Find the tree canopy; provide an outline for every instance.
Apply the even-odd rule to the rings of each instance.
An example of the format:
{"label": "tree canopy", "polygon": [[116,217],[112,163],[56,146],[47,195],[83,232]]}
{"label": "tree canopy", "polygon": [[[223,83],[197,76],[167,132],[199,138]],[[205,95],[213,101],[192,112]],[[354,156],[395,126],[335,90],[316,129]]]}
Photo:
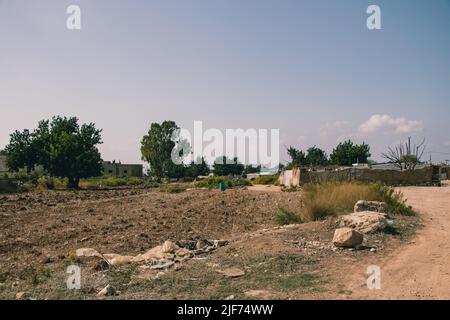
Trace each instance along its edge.
{"label": "tree canopy", "polygon": [[68,178],[68,187],[77,189],[80,179],[100,175],[102,167],[102,160],[97,145],[102,143],[101,138],[101,130],[96,129],[93,123],[87,124],[83,124],[80,128],[77,117],[53,117],[51,121],[47,120],[43,120],[38,123],[38,127],[32,133],[27,129],[21,131],[16,131],[10,135],[10,141],[5,149],[7,156],[7,164],[11,171],[17,171],[22,168],[26,168],[27,171],[31,171],[38,165],[42,166],[46,172],[53,176]]}
{"label": "tree canopy", "polygon": [[214,174],[218,176],[235,175],[241,175],[244,171],[244,166],[241,162],[240,164],[236,156],[232,159],[228,159],[227,157],[223,156],[222,157],[218,157],[215,161],[213,167]]}
{"label": "tree canopy", "polygon": [[315,146],[311,147],[307,150],[306,160],[306,164],[312,166],[326,166],[328,162],[328,159],[326,154],[325,151]]}
{"label": "tree canopy", "polygon": [[[141,141],[141,149],[142,159],[148,162],[150,167],[149,175],[160,178],[166,177],[169,178],[180,178],[185,176],[185,166],[182,160],[190,151],[190,146],[188,142],[180,136],[180,129],[174,121],[165,121],[160,124],[158,123],[152,123],[147,135],[144,136]],[[177,161],[174,162],[175,157]]]}
{"label": "tree canopy", "polygon": [[368,144],[363,143],[359,145],[355,144],[350,140],[339,143],[337,147],[333,151],[330,156],[330,162],[335,165],[350,166],[356,163],[367,163],[368,158],[371,156],[370,152],[370,148]]}

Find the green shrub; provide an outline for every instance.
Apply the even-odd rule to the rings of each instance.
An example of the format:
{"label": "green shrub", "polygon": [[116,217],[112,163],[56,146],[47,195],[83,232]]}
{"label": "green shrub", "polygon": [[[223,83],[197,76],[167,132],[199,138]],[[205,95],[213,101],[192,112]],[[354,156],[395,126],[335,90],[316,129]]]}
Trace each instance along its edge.
{"label": "green shrub", "polygon": [[279,176],[277,175],[271,175],[267,176],[261,176],[257,178],[253,181],[253,184],[262,185],[278,184],[278,180]]}
{"label": "green shrub", "polygon": [[275,217],[275,222],[279,225],[284,225],[302,222],[299,216],[292,212],[284,208],[279,208],[277,213]]}
{"label": "green shrub", "polygon": [[200,188],[205,187],[211,189],[215,188],[219,188],[219,184],[224,181],[226,188],[231,188],[248,186],[252,184],[246,179],[240,176],[226,176],[228,177],[220,176],[211,176],[204,179],[200,180],[194,182],[194,186]]}
{"label": "green shrub", "polygon": [[165,185],[161,185],[159,189],[161,191],[159,192],[176,193],[180,193],[186,190],[187,189],[183,186],[176,184],[163,184]]}
{"label": "green shrub", "polygon": [[151,180],[146,180],[144,181],[143,182],[143,187],[146,188],[156,188],[160,187],[161,184],[159,182]]}
{"label": "green shrub", "polygon": [[379,201],[387,202],[389,213],[396,214],[408,215],[412,214],[412,209],[406,205],[401,192],[396,192],[393,188],[379,184],[369,184],[353,182],[346,182],[342,183],[328,182],[330,183],[312,184],[304,185],[304,194],[302,200],[303,205],[302,212],[302,221],[308,221],[317,220],[327,216],[331,216],[353,212],[354,205],[358,200]]}
{"label": "green shrub", "polygon": [[52,190],[55,188],[55,184],[53,178],[49,176],[42,176],[38,178],[38,182],[37,185],[38,189],[48,190]]}

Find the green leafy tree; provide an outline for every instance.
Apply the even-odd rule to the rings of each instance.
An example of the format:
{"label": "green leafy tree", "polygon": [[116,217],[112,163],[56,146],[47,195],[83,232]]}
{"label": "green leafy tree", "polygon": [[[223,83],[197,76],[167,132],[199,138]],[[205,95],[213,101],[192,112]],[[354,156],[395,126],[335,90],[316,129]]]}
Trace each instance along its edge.
{"label": "green leafy tree", "polygon": [[218,157],[215,161],[213,167],[214,174],[218,176],[237,175],[241,175],[244,171],[244,165],[240,163],[236,157],[231,160],[224,156],[220,157]]}
{"label": "green leafy tree", "polygon": [[210,173],[210,169],[203,157],[201,157],[195,162],[191,162],[189,166],[187,166],[185,174],[185,176],[193,178],[195,178],[199,176],[205,176],[209,174]]}
{"label": "green leafy tree", "polygon": [[315,146],[311,147],[307,150],[306,160],[306,164],[312,166],[326,166],[328,162],[328,159],[326,154],[325,151]]}
{"label": "green leafy tree", "polygon": [[350,140],[343,142],[339,143],[337,147],[333,151],[330,156],[330,162],[335,165],[350,166],[355,163],[367,163],[368,159],[371,156],[370,151],[370,146],[364,143],[360,145],[355,144]]}
{"label": "green leafy tree", "polygon": [[256,173],[260,173],[261,171],[261,165],[256,166],[250,165],[246,165],[244,169],[244,173],[247,174]]}
{"label": "green leafy tree", "polygon": [[287,152],[291,160],[287,165],[286,167],[287,169],[291,169],[295,167],[301,167],[306,165],[307,164],[306,157],[305,153],[301,150],[299,150],[291,146],[287,149]]}
{"label": "green leafy tree", "polygon": [[21,132],[17,130],[10,135],[10,140],[9,144],[5,148],[5,152],[7,156],[6,162],[8,167],[10,171],[16,172],[20,169],[25,168],[27,172],[31,172],[35,167],[38,161],[38,150],[36,150],[36,145],[33,141],[33,134],[27,129],[25,129]]}
{"label": "green leafy tree", "polygon": [[97,176],[101,173],[102,165],[102,160],[97,145],[102,143],[101,138],[101,130],[96,129],[93,123],[87,124],[83,124],[80,128],[77,117],[61,117],[53,117],[51,122],[48,120],[39,121],[38,128],[31,133],[26,129],[21,132],[16,131],[11,135],[10,142],[5,149],[7,153],[7,163],[10,170],[17,171],[23,167],[30,171],[40,164],[50,175],[68,179],[68,188],[78,188],[80,179]]}
{"label": "green leafy tree", "polygon": [[[149,175],[159,178],[167,177],[174,178],[178,178],[183,176],[184,167],[182,160],[190,151],[190,147],[186,140],[180,136],[180,130],[174,121],[165,121],[160,124],[158,123],[152,123],[147,135],[144,136],[141,141],[141,149],[142,159],[149,163],[150,168]],[[178,159],[180,163],[175,163],[172,159],[172,155]]]}

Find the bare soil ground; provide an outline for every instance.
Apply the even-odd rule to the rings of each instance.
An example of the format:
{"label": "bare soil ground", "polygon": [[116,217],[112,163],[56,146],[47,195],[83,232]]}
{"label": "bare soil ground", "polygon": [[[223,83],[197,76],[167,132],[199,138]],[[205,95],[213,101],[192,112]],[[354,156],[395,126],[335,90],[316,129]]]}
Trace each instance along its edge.
{"label": "bare soil ground", "polygon": [[[327,298],[334,299],[371,298],[365,284],[367,265],[379,263],[383,270],[394,257],[399,257],[419,238],[411,240],[420,220],[418,217],[397,217],[394,228],[387,232],[367,236],[364,243],[369,247],[376,247],[376,251],[364,250],[336,250],[331,243],[336,221],[332,218],[322,221],[282,227],[275,226],[274,217],[279,206],[298,212],[301,193],[261,188],[232,189],[221,192],[216,190],[192,189],[179,193],[165,193],[155,190],[142,189],[74,192],[60,191],[0,196],[0,299],[14,299],[16,293],[23,291],[38,299],[97,299],[97,292],[109,283],[121,292],[113,299],[240,299],[278,299]],[[70,252],[83,247],[92,247],[103,253],[134,255],[141,253],[167,240],[174,241],[188,239],[228,239],[231,243],[209,254],[197,257],[176,265],[156,279],[147,278],[146,271],[133,264],[98,270],[98,261],[74,259]],[[429,210],[448,210],[448,203],[441,200],[443,188],[437,188],[435,201],[423,202],[421,198],[433,188],[412,188],[410,193],[405,189],[408,198],[425,216],[425,233],[429,227],[427,217]],[[82,290],[66,290],[66,266],[76,262],[82,269]],[[446,269],[435,249],[428,258],[432,266],[438,258],[439,265],[434,276],[437,280]],[[225,277],[220,271],[231,267],[242,270],[244,275],[234,278]],[[448,250],[448,230],[442,230],[439,250]],[[429,204],[440,202],[439,206],[428,209]]]}
{"label": "bare soil ground", "polygon": [[[380,256],[373,260],[373,264],[379,265],[381,269],[381,290],[367,290],[364,286],[364,279],[356,273],[352,273],[349,278],[350,286],[354,292],[354,298],[369,299],[450,299],[450,187],[447,182],[443,187],[409,187],[399,188],[407,198],[409,204],[419,212],[423,219],[424,228],[420,229],[415,237],[405,245],[389,254],[385,256]],[[363,269],[360,264],[355,269]]]}

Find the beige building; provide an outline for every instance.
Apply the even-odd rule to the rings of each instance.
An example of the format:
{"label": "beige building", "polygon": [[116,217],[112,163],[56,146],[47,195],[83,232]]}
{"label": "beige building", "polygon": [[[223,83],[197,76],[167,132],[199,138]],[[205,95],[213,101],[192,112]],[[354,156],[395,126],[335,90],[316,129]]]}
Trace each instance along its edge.
{"label": "beige building", "polygon": [[123,163],[113,161],[113,162],[108,161],[104,161],[103,164],[103,174],[105,175],[121,177],[125,176],[132,177],[142,177],[143,175],[143,165],[139,164],[121,164]]}

